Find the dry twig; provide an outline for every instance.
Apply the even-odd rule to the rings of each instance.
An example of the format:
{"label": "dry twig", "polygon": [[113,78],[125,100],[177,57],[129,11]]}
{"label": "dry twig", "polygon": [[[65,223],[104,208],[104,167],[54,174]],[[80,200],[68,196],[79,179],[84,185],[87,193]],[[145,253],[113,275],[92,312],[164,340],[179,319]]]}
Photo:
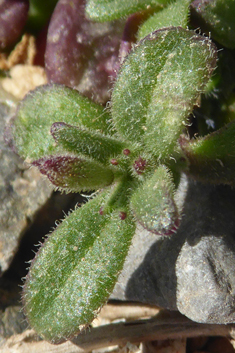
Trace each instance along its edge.
{"label": "dry twig", "polygon": [[145,319],[128,322],[122,322],[91,328],[76,337],[73,340],[65,342],[59,345],[53,345],[44,341],[37,341],[37,336],[33,330],[28,330],[20,335],[16,335],[7,340],[0,348],[2,353],[27,353],[32,352],[37,353],[41,352],[48,353],[81,353],[88,352],[92,350],[110,346],[125,346],[128,342],[136,344],[142,342],[171,339],[176,339],[189,337],[206,336],[218,336],[235,337],[235,325],[227,325],[201,324],[193,322],[178,313],[172,313],[163,311],[151,319]]}

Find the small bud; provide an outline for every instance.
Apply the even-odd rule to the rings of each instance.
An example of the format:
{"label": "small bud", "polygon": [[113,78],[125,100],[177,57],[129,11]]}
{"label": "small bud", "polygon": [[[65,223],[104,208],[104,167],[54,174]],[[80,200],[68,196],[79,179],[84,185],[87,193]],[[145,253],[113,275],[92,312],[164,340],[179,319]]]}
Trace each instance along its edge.
{"label": "small bud", "polygon": [[129,149],[124,149],[123,152],[124,155],[128,156],[131,152]]}
{"label": "small bud", "polygon": [[126,212],[121,211],[119,214],[119,216],[121,220],[125,220],[127,216]]}
{"label": "small bud", "polygon": [[117,159],[114,159],[114,158],[110,160],[110,163],[113,165],[118,165],[118,163]]}
{"label": "small bud", "polygon": [[134,163],[133,166],[135,170],[137,173],[138,174],[142,174],[144,171],[146,167],[147,163],[147,161],[140,156]]}

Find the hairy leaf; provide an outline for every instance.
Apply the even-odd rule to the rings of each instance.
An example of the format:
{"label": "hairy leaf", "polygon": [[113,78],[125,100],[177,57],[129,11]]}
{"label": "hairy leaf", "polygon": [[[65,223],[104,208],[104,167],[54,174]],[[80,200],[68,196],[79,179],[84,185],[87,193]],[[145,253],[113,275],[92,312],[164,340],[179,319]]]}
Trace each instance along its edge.
{"label": "hairy leaf", "polygon": [[164,159],[172,153],[177,140],[187,120],[188,115],[192,112],[194,106],[198,101],[199,97],[210,77],[216,64],[216,49],[209,39],[177,26],[157,31],[144,38],[134,49],[124,62],[117,80],[112,97],[112,112],[115,126],[121,136],[132,141],[144,141],[147,149],[157,157]]}
{"label": "hairy leaf", "polygon": [[135,230],[134,224],[130,214],[123,220],[117,211],[106,215],[100,215],[99,211],[107,196],[102,194],[90,201],[81,208],[77,209],[65,219],[49,237],[44,245],[40,250],[33,262],[24,287],[24,295],[25,311],[31,326],[45,339],[55,342],[59,342],[79,332],[91,322],[100,308],[108,298],[113,288],[123,264]]}
{"label": "hairy leaf", "polygon": [[159,5],[165,5],[170,1],[168,0],[127,0],[88,0],[86,8],[86,12],[88,17],[94,21],[101,21],[99,22],[109,21],[125,17],[133,13],[145,10],[150,6],[159,8]]}
{"label": "hairy leaf", "polygon": [[188,141],[188,140],[182,137],[180,141],[181,147],[186,155],[187,159],[189,163],[188,172],[191,176],[201,181],[219,184],[226,184],[235,185],[235,142],[234,138],[235,134],[235,120],[217,131],[197,140]]}
{"label": "hairy leaf", "polygon": [[149,34],[157,30],[166,27],[175,26],[180,26],[186,28],[188,23],[189,11],[189,0],[178,0],[169,4],[167,7],[151,16],[148,20],[147,19],[139,29],[138,34],[138,40],[142,39]]}
{"label": "hairy leaf", "polygon": [[58,155],[54,156],[50,156],[39,159],[33,162],[33,165],[37,166],[42,174],[45,174],[52,183],[56,186],[60,188],[65,188],[69,192],[76,192],[90,190],[96,190],[104,187],[109,185],[113,182],[114,176],[113,172],[99,163],[95,161],[91,160],[87,158],[70,155]]}
{"label": "hairy leaf", "polygon": [[192,12],[195,17],[199,20],[201,26],[206,30],[210,31],[213,38],[219,42],[219,43],[228,48],[233,49],[235,48],[235,23],[234,19],[235,15],[235,0],[194,0],[191,5]]}
{"label": "hairy leaf", "polygon": [[134,180],[129,176],[125,175],[127,176],[122,176],[112,187],[109,198],[107,200],[102,207],[100,211],[101,215],[102,214],[110,213],[115,209],[121,210],[119,211],[126,214],[127,205],[129,205],[131,194],[135,188],[139,185],[138,181]]}
{"label": "hairy leaf", "polygon": [[170,175],[170,171],[164,166],[160,165],[157,169],[153,176],[146,180],[133,194],[131,198],[131,209],[132,209],[137,221],[146,229],[154,233],[162,235],[169,235],[176,231],[179,224],[179,212],[174,200],[174,195],[175,189],[172,176]]}
{"label": "hairy leaf", "polygon": [[127,148],[127,144],[116,139],[111,137],[106,136],[95,131],[89,131],[88,129],[79,127],[72,126],[67,124],[58,122],[52,125],[51,132],[57,143],[63,147],[67,151],[79,154],[84,154],[100,162],[105,163],[109,162],[110,159],[122,153],[125,148]]}
{"label": "hairy leaf", "polygon": [[56,144],[50,132],[51,125],[56,121],[59,121],[74,125],[97,129],[101,131],[109,131],[109,126],[108,121],[110,117],[107,112],[104,112],[103,107],[91,102],[90,100],[80,95],[77,91],[59,84],[39,86],[37,89],[29,93],[20,104],[17,111],[15,120],[12,129],[12,134],[19,154],[30,161],[43,157],[46,155],[50,155],[56,151]]}

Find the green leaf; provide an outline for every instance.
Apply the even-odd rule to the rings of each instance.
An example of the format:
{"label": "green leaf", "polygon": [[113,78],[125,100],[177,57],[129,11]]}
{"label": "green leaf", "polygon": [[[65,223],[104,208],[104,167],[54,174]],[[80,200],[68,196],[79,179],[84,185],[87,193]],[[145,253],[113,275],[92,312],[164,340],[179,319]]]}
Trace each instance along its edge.
{"label": "green leaf", "polygon": [[126,213],[126,205],[129,204],[130,199],[132,191],[139,186],[139,182],[135,180],[128,175],[124,175],[113,185],[109,197],[102,207],[103,208],[99,211],[103,214],[109,213],[116,209],[120,210],[120,212]]}
{"label": "green leaf", "polygon": [[161,5],[166,5],[171,0],[111,0],[87,0],[86,13],[89,18],[94,21],[102,22],[109,21],[125,17],[133,13],[145,10],[149,8],[149,6],[158,8],[160,4]]}
{"label": "green leaf", "polygon": [[99,189],[112,184],[114,177],[112,170],[95,161],[88,158],[71,155],[65,154],[67,155],[55,155],[41,158],[33,162],[33,165],[38,167],[41,173],[47,176],[50,181],[58,188],[66,189],[67,192],[71,192],[90,191]]}
{"label": "green leaf", "polygon": [[25,305],[25,311],[30,324],[42,338],[57,343],[81,331],[93,320],[101,306],[105,303],[112,291],[119,274],[123,266],[135,229],[134,223],[130,214],[123,220],[117,211],[106,215],[100,215],[99,211],[108,194],[102,193],[82,207],[77,209],[67,217],[49,237],[36,256],[33,262],[25,284],[23,298]]}
{"label": "green leaf", "polygon": [[153,15],[140,26],[138,33],[138,40],[142,39],[149,34],[159,29],[166,27],[175,26],[175,27],[180,26],[186,28],[188,23],[189,13],[189,6],[190,0],[178,0],[178,1],[171,3],[165,8],[161,11],[158,12]]}
{"label": "green leaf", "polygon": [[192,2],[191,6],[193,13],[193,15],[201,21],[201,26],[211,32],[212,38],[214,39],[224,46],[231,49],[235,49],[235,0],[212,0],[208,1],[196,0]]}
{"label": "green leaf", "polygon": [[219,184],[226,184],[235,185],[235,138],[234,140],[235,132],[235,120],[229,124],[213,133],[210,134],[202,138],[198,138],[197,140],[188,141],[187,139],[182,137],[180,141],[181,147],[185,154],[189,164],[188,169],[188,173],[193,177],[201,181]]}
{"label": "green leaf", "polygon": [[106,136],[96,131],[92,131],[82,127],[77,127],[73,126],[63,123],[58,122],[53,124],[51,128],[51,132],[58,145],[62,146],[66,151],[72,152],[78,154],[83,154],[92,158],[102,163],[106,163],[110,161],[110,159],[115,157],[120,154],[122,154],[123,150],[128,148],[127,144],[116,139],[112,137]]}
{"label": "green leaf", "polygon": [[172,176],[166,166],[160,165],[152,176],[148,179],[132,194],[130,206],[134,214],[137,221],[146,229],[154,233],[162,235],[169,235],[175,232],[179,224],[179,212],[174,200],[175,189]]}
{"label": "green leaf", "polygon": [[15,120],[12,129],[13,138],[18,152],[23,158],[27,158],[29,162],[42,157],[53,154],[56,150],[56,145],[54,140],[50,133],[51,126],[54,122],[59,121],[78,126],[84,126],[88,128],[97,129],[104,133],[110,131],[109,124],[110,115],[104,111],[103,107],[92,102],[87,98],[81,96],[77,91],[62,85],[57,84],[53,84],[39,87],[28,94],[20,104],[17,111]]}
{"label": "green leaf", "polygon": [[147,149],[157,157],[164,159],[173,153],[174,147],[181,132],[187,122],[187,118],[192,111],[212,73],[216,63],[216,49],[208,38],[198,35],[191,31],[178,27],[173,27],[157,31],[144,38],[134,49],[124,62],[117,80],[112,97],[112,113],[115,126],[119,134],[130,141],[144,141]]}

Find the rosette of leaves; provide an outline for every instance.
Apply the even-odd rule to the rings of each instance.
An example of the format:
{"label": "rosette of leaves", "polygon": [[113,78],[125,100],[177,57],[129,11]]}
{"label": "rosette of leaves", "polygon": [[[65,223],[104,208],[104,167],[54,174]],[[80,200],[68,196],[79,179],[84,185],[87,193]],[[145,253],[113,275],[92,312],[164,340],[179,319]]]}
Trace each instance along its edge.
{"label": "rosette of leaves", "polygon": [[177,206],[174,198],[181,171],[188,167],[185,153],[179,149],[178,139],[187,124],[188,117],[199,100],[216,65],[216,48],[209,39],[181,27],[169,27],[154,32],[142,39],[129,54],[122,65],[113,89],[110,108],[104,108],[79,95],[77,91],[62,85],[54,84],[39,87],[27,95],[18,108],[12,128],[12,135],[19,154],[36,167],[58,188],[67,192],[94,191],[86,204],[70,213],[46,240],[33,261],[24,286],[23,299],[25,310],[29,323],[44,338],[53,342],[59,342],[79,332],[91,322],[112,291],[125,260],[137,224],[139,223],[154,234],[165,235],[173,234],[179,225],[181,211]]}

